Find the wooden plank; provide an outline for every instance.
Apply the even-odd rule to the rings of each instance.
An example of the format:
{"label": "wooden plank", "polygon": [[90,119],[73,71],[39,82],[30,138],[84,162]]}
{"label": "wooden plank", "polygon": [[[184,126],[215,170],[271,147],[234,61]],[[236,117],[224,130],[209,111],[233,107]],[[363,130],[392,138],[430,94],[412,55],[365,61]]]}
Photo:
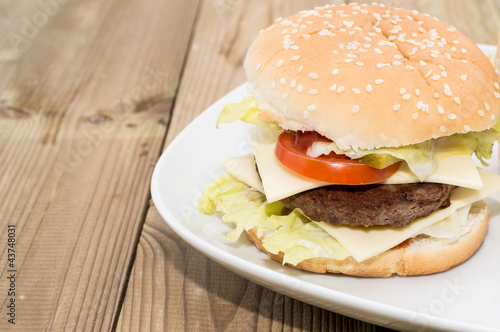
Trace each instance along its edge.
{"label": "wooden plank", "polygon": [[150,175],[161,149],[197,6],[197,1],[184,2],[159,0],[131,1],[75,0],[71,1],[54,0],[42,2],[9,2],[9,15],[4,16],[1,25],[4,36],[0,48],[0,84],[2,88],[0,119],[0,230],[1,304],[4,309],[12,297],[7,295],[7,224],[16,225],[16,317],[15,326],[8,323],[4,314],[0,322],[0,330],[15,328],[20,331],[49,330],[110,330],[119,310],[131,263],[148,204]]}
{"label": "wooden plank", "polygon": [[[308,305],[259,286],[238,276],[197,252],[180,239],[163,221],[153,205],[148,213],[138,246],[136,260],[125,299],[117,330],[122,331],[134,331],[139,329],[160,331],[165,330],[208,331],[223,330],[320,331],[386,331],[386,329],[362,322]],[[275,18],[288,15],[302,9],[325,4],[320,1],[313,3],[309,1],[219,1],[205,2],[201,9],[194,38],[189,53],[189,59],[183,76],[166,142],[167,146],[183,128],[203,110],[227,92],[245,81],[241,66],[246,49],[258,30],[272,23]],[[472,30],[473,23],[467,24],[465,33],[478,42],[491,43],[492,33],[483,34],[489,27],[478,23],[495,20],[499,12],[497,3],[485,0],[477,8],[462,0],[456,9],[451,1],[394,1],[388,0],[387,4],[427,11],[445,21],[460,28],[461,20],[468,21],[467,12],[475,11],[474,21],[481,26]]]}

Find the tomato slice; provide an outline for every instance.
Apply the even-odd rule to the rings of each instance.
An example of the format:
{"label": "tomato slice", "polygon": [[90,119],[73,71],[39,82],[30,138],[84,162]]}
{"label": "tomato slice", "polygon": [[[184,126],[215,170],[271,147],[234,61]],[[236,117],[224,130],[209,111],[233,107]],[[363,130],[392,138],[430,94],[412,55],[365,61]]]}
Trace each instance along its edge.
{"label": "tomato slice", "polygon": [[294,135],[284,131],[279,137],[275,149],[275,154],[279,161],[286,167],[294,172],[306,177],[317,180],[334,184],[353,185],[360,185],[378,183],[388,178],[396,172],[400,166],[400,162],[391,165],[382,169],[378,169],[370,166],[359,161],[350,159],[346,156],[342,155],[338,155],[333,152],[327,155],[323,155],[318,157],[311,157],[306,154],[307,148],[317,141],[331,141],[315,132],[298,132]]}

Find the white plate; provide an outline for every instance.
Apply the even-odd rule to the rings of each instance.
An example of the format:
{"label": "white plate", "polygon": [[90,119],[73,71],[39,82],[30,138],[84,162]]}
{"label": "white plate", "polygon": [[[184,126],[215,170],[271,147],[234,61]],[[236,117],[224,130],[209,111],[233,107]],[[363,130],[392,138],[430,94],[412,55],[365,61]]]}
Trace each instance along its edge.
{"label": "white plate", "polygon": [[[247,126],[241,123],[223,125],[221,129],[214,129],[217,113],[229,102],[239,102],[246,93],[245,88],[241,86],[228,94],[205,111],[183,130],[169,146],[158,161],[152,180],[152,198],[161,215],[172,229],[190,245],[243,277],[281,293],[308,303],[351,317],[399,330],[435,330],[500,331],[500,283],[498,279],[500,275],[500,194],[489,198],[487,202],[492,210],[489,231],[481,248],[470,260],[446,272],[428,276],[414,277],[393,277],[385,279],[370,279],[336,275],[320,275],[289,268],[269,259],[243,236],[236,242],[225,240],[224,235],[232,228],[218,217],[201,214],[196,209],[204,186],[223,173],[219,165],[219,160],[251,152],[251,147],[247,137]],[[499,173],[500,168],[497,153],[489,169]],[[484,45],[483,50],[487,53],[495,52],[495,47]]]}

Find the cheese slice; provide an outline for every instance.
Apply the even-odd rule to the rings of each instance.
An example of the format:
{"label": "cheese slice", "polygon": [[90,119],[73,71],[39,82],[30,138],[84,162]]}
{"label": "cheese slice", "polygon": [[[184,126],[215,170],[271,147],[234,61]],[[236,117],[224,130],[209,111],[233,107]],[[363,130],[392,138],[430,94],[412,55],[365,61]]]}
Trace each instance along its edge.
{"label": "cheese slice", "polygon": [[[297,193],[332,184],[315,180],[300,175],[290,170],[281,164],[275,156],[274,151],[279,132],[259,127],[252,127],[249,132],[254,150],[255,156],[266,197],[269,203],[288,197]],[[426,181],[431,182],[450,184],[473,189],[480,189],[483,185],[471,155],[455,155],[447,158],[441,161],[436,170]],[[416,176],[412,173],[405,164],[392,177],[384,182],[388,184],[411,183],[420,182]],[[244,174],[239,174],[240,177],[234,176],[242,181]]]}
{"label": "cheese slice", "polygon": [[265,194],[259,174],[256,169],[255,159],[253,155],[249,154],[249,155],[240,156],[233,158],[228,159],[221,161],[221,165],[227,172],[240,181]]}
{"label": "cheese slice", "polygon": [[407,239],[419,233],[427,227],[450,216],[453,212],[460,208],[468,205],[485,198],[500,190],[500,176],[494,173],[478,168],[478,172],[484,185],[480,190],[464,188],[458,188],[453,191],[450,198],[451,205],[445,209],[439,209],[426,217],[416,219],[410,224],[403,228],[394,228],[389,226],[373,227],[332,226],[323,222],[315,222],[322,228],[331,235],[358,261],[362,261],[379,254],[401,243]]}

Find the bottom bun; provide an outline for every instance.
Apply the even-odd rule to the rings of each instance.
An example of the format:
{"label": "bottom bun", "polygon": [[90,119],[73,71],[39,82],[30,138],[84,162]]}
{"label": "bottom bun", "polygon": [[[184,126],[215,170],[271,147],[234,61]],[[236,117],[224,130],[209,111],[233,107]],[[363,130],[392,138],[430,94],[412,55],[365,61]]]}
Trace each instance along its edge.
{"label": "bottom bun", "polygon": [[[455,242],[447,243],[442,240],[423,235],[412,238],[385,252],[362,262],[358,262],[350,256],[343,260],[338,260],[320,257],[307,259],[295,265],[286,264],[295,268],[320,273],[338,273],[356,276],[369,277],[389,277],[394,274],[402,276],[430,274],[445,271],[465,261],[475,253],[482,243],[487,231],[489,216],[489,210],[485,202],[481,201],[473,204],[470,210],[466,227],[468,231],[460,236]],[[247,232],[248,237],[257,247],[267,253],[269,257],[281,263],[283,259],[283,253],[275,254],[270,253],[263,247],[261,239],[257,235],[257,229],[253,228]]]}

